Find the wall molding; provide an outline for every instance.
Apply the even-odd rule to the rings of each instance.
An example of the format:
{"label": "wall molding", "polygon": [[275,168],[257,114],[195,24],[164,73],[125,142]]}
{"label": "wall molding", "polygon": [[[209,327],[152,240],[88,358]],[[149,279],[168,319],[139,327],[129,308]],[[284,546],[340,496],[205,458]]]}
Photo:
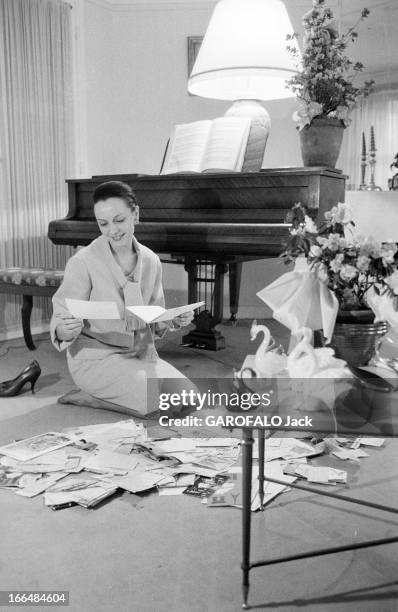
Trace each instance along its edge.
{"label": "wall molding", "polygon": [[143,11],[170,10],[184,9],[197,10],[212,9],[215,5],[217,0],[127,0],[123,2],[119,0],[115,1],[111,0],[85,0],[89,3],[110,11],[110,12]]}
{"label": "wall molding", "polygon": [[[381,9],[394,11],[398,10],[398,5],[390,0],[372,0],[372,2],[368,3],[368,7],[371,12],[371,14]],[[283,1],[287,8],[291,7],[304,9],[304,12],[311,9],[312,4],[311,0],[283,0]],[[357,15],[358,13],[364,7],[351,2],[344,7],[344,15]],[[328,5],[332,10],[339,9],[340,5],[339,0],[329,0]]]}
{"label": "wall molding", "polygon": [[373,88],[373,92],[378,92],[391,90],[395,90],[398,88],[397,71],[386,70],[388,71],[381,71],[369,72],[365,71],[361,73],[361,81],[372,79],[376,82]]}

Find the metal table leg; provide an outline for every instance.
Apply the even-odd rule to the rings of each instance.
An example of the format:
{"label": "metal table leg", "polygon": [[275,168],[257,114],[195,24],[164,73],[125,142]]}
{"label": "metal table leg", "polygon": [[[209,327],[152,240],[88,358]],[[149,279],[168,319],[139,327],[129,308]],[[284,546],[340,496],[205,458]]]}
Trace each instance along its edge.
{"label": "metal table leg", "polygon": [[[248,604],[249,584],[249,572],[253,568],[331,554],[383,545],[398,542],[397,536],[382,539],[366,541],[327,548],[308,551],[292,555],[254,562],[250,562],[251,501],[252,463],[253,429],[249,428],[243,429],[242,452],[242,492],[243,498],[242,502],[243,510],[242,514],[243,520],[243,558],[241,567],[243,571],[243,609],[251,609]],[[388,506],[354,498],[342,494],[325,491],[306,485],[295,483],[289,483],[291,487],[359,505],[398,514],[398,508]],[[264,492],[261,486],[264,480],[278,484],[286,485],[285,481],[264,475],[265,430],[258,430],[259,449],[259,487],[261,508],[263,509],[263,500]]]}
{"label": "metal table leg", "polygon": [[265,429],[258,429],[258,436],[259,458],[259,473],[258,471],[259,488],[260,510],[264,510],[264,461],[265,439]]}
{"label": "metal table leg", "polygon": [[243,574],[242,579],[243,609],[250,609],[247,602],[249,591],[250,553],[251,512],[252,467],[253,431],[251,428],[243,428],[242,451],[242,535],[242,562],[241,566]]}

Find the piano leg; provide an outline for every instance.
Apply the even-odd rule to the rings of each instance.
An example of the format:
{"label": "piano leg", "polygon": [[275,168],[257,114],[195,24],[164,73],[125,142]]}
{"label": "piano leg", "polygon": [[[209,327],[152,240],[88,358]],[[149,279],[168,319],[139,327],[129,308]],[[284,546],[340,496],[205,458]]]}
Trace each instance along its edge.
{"label": "piano leg", "polygon": [[[188,274],[188,303],[204,300],[206,301],[205,309],[196,314],[194,318],[195,329],[183,336],[183,343],[199,348],[214,350],[225,348],[225,339],[221,332],[215,329],[215,326],[221,322],[223,318],[223,308],[224,276],[227,270],[227,265],[223,263],[217,263],[186,258],[185,264],[185,268]],[[214,266],[214,276],[208,273],[208,268]],[[201,294],[201,283],[204,283],[204,295]],[[212,289],[209,293],[207,289],[210,282]],[[205,272],[205,276],[202,276],[202,268]]]}
{"label": "piano leg", "polygon": [[236,325],[237,319],[237,315],[239,303],[239,297],[241,280],[242,268],[242,263],[240,262],[229,263],[229,283],[230,305],[230,322],[234,325]]}

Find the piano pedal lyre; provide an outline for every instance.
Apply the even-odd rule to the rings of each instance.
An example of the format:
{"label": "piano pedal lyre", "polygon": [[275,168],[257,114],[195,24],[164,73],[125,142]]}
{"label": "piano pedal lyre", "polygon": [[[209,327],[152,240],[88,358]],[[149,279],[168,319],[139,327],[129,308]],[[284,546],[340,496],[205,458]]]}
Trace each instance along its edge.
{"label": "piano pedal lyre", "polygon": [[[228,269],[228,265],[223,262],[186,258],[185,263],[185,268],[188,273],[188,302],[205,301],[205,306],[193,316],[196,328],[184,336],[182,340],[184,345],[189,345],[193,347],[211,350],[217,350],[225,348],[225,338],[216,327],[223,320],[223,308],[224,276]],[[235,270],[242,265],[234,263],[229,265],[230,275],[230,292],[231,296],[231,275],[234,288],[238,279],[240,282],[240,270]],[[236,322],[237,302],[237,296],[233,296],[235,301],[231,300],[231,316]]]}

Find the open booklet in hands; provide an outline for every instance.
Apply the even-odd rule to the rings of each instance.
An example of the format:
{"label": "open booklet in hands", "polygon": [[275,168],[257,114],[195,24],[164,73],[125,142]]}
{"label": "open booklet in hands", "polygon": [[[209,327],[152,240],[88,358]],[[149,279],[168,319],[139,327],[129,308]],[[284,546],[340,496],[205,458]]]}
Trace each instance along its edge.
{"label": "open booklet in hands", "polygon": [[[121,319],[116,303],[108,301],[89,301],[66,298],[65,302],[70,313],[75,317],[83,319]],[[168,309],[154,305],[143,305],[126,307],[127,311],[135,316],[145,323],[154,323],[164,321],[169,321],[180,315],[194,310],[205,304],[205,301],[195,303]]]}
{"label": "open booklet in hands", "polygon": [[155,305],[151,306],[137,306],[127,307],[125,309],[147,324],[160,322],[169,321],[180,315],[187,313],[196,309],[205,304],[203,301],[183,306],[167,309]]}

